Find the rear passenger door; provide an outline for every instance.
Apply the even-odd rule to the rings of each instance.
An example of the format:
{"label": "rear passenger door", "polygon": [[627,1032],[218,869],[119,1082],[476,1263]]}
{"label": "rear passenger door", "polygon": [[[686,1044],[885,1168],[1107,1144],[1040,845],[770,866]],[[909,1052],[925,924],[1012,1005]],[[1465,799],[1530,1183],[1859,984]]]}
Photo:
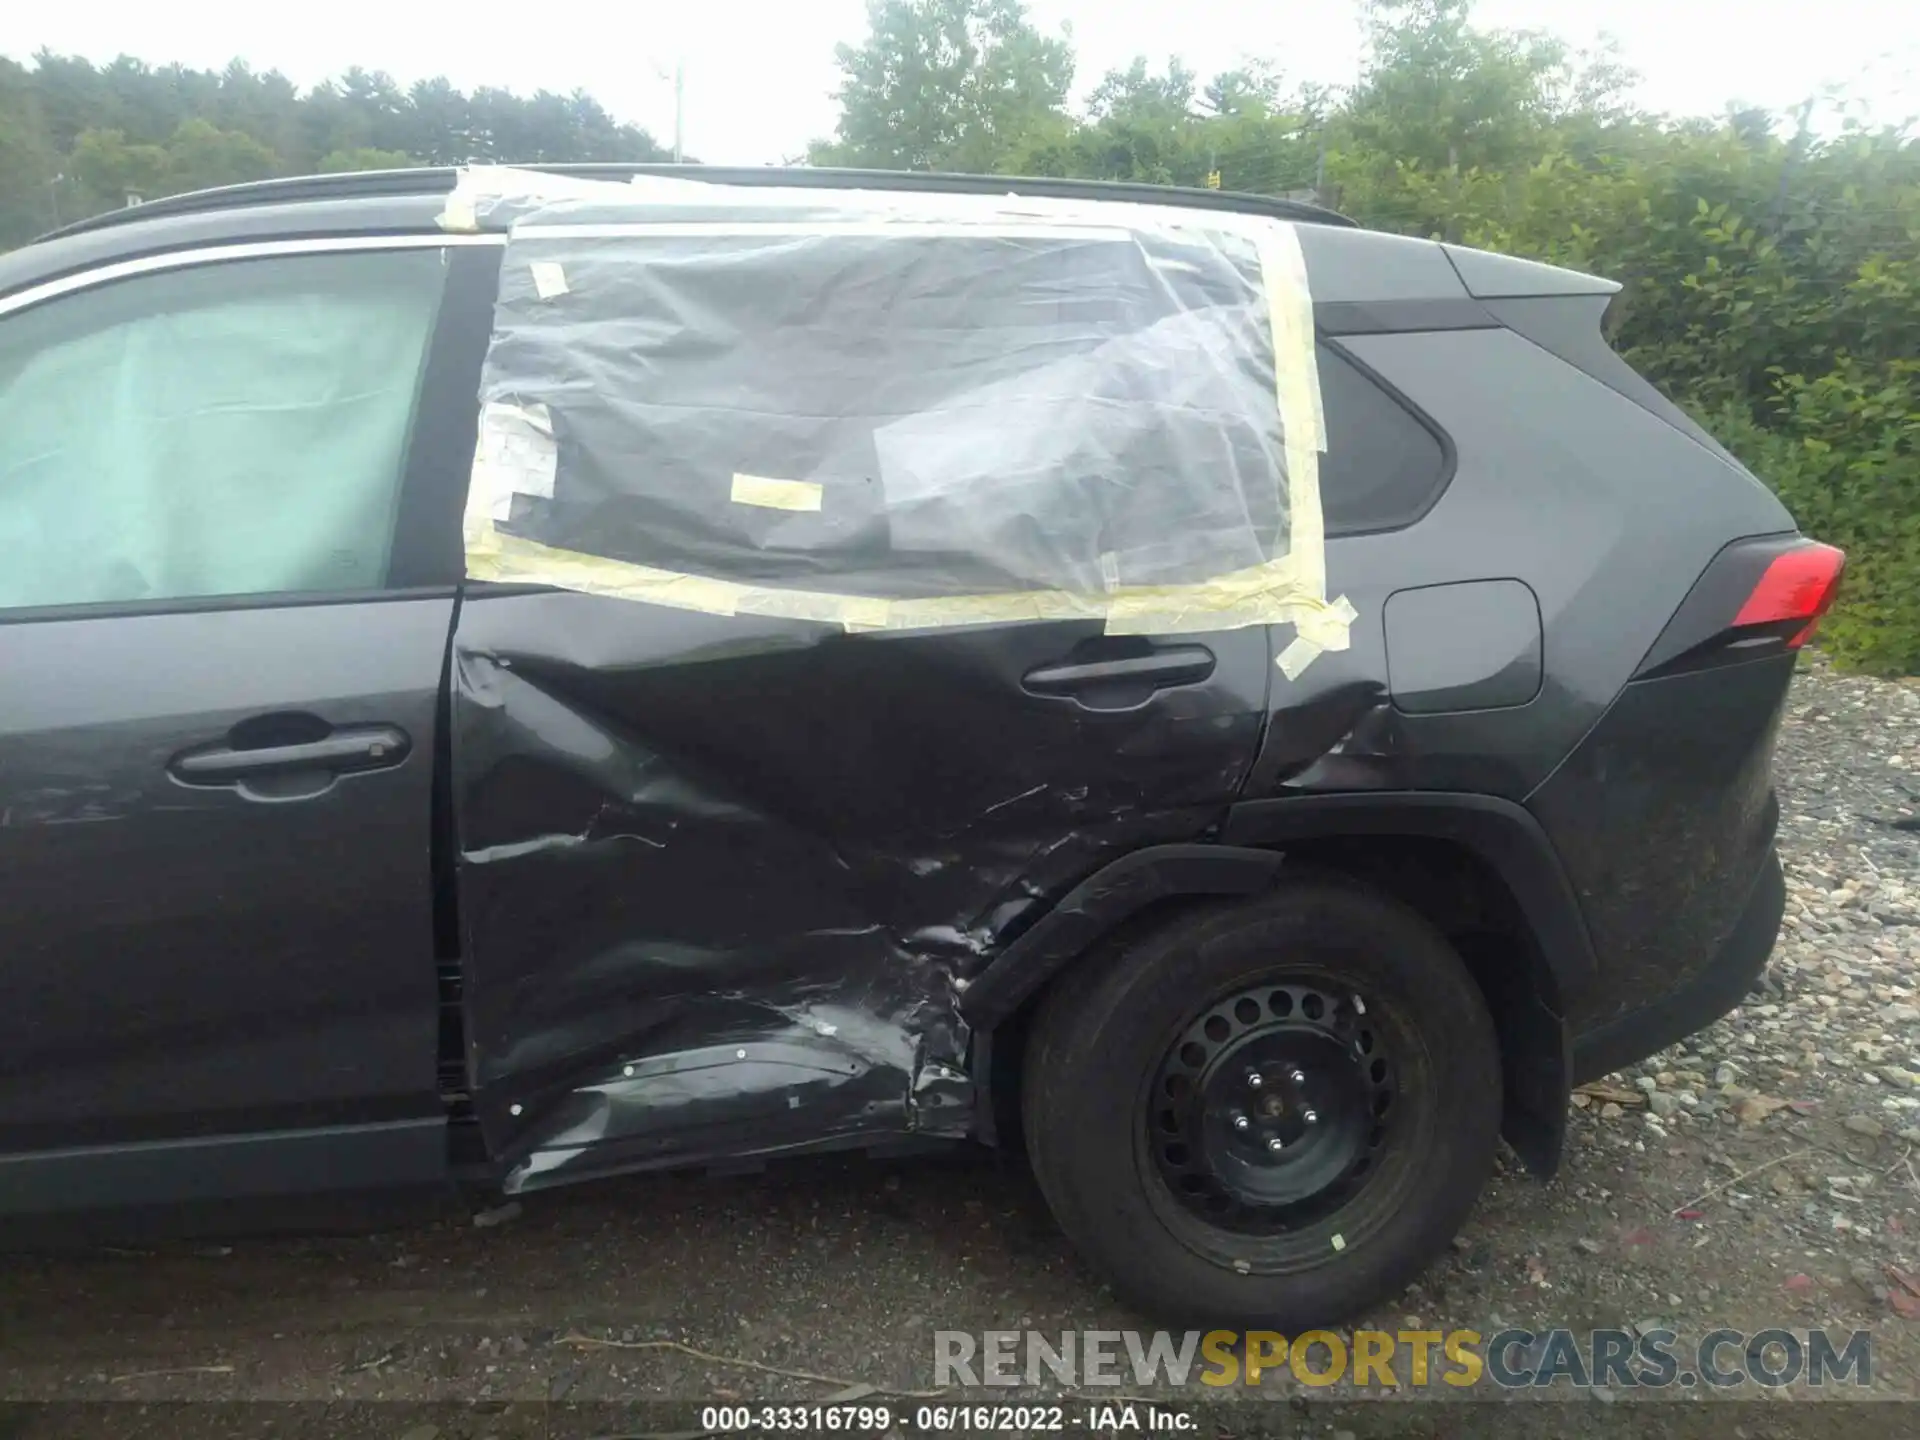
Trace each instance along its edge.
{"label": "rear passenger door", "polygon": [[436,337],[453,246],[429,236],[275,242],[135,257],[0,296],[0,904],[0,1213],[22,1215],[429,1181],[445,1172],[445,1131],[436,1067],[438,1009],[430,830],[441,684],[459,574],[452,539],[466,456],[439,443],[420,412],[471,394],[477,351]]}
{"label": "rear passenger door", "polygon": [[[887,383],[964,350],[984,372],[1009,371],[1052,336],[968,324],[969,285],[1000,273],[983,257],[931,253],[951,237],[855,241],[796,270],[789,239],[696,236],[664,253],[582,250],[530,265],[516,258],[509,243],[493,344],[528,380],[488,391],[514,408],[499,457],[528,487],[506,496],[477,481],[469,519],[519,522],[556,495],[547,538],[580,554],[614,541],[665,570],[628,565],[639,599],[471,586],[457,622],[453,708],[468,1039],[480,1120],[515,1189],[612,1169],[970,1129],[969,1038],[956,1013],[958,990],[997,948],[1093,870],[1143,845],[1199,839],[1224,813],[1254,759],[1273,671],[1265,627],[1111,636],[1101,618],[984,621],[920,629],[859,629],[805,614],[805,591],[940,598],[941,535],[904,531],[879,494],[881,426],[921,417]],[[1053,541],[1076,499],[1045,488],[1069,446],[1008,458],[1042,387],[996,374],[980,422],[952,436],[949,521],[956,529],[1006,518],[981,499],[1011,480],[1030,485],[1034,542]],[[1028,321],[1100,286],[1061,290],[1052,257],[1006,249],[1033,279]],[[914,331],[874,293],[931,296],[941,321]],[[898,275],[965,275],[950,287],[886,289],[878,249]],[[759,611],[729,602],[714,574],[766,584]],[[1179,544],[1193,527],[1168,522],[1150,541]],[[649,292],[615,311],[620,285]]]}
{"label": "rear passenger door", "polygon": [[[1093,621],[1016,624],[918,634],[848,634],[808,621],[700,614],[589,595],[489,593],[483,587],[465,600],[458,627],[454,716],[467,1009],[479,1112],[491,1146],[514,1163],[512,1186],[709,1155],[834,1143],[885,1132],[963,1133],[972,1121],[965,1032],[953,1013],[954,984],[1086,874],[1136,847],[1199,838],[1237,792],[1262,732],[1269,656],[1265,628],[1119,640]],[[1167,689],[1046,695],[1033,676],[1155,655],[1202,650],[1208,668]]]}

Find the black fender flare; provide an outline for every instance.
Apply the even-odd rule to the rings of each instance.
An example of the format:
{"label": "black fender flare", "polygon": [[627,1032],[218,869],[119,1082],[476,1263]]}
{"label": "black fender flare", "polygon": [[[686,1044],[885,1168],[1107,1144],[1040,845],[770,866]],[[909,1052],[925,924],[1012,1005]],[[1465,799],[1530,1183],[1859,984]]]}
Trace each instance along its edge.
{"label": "black fender flare", "polygon": [[1223,843],[1239,845],[1281,845],[1287,841],[1338,835],[1424,836],[1454,841],[1483,859],[1510,889],[1534,937],[1554,984],[1556,999],[1583,990],[1598,970],[1593,944],[1575,892],[1546,833],[1532,814],[1516,801],[1472,793],[1403,791],[1306,796],[1245,802],[1232,807],[1222,834]]}
{"label": "black fender flare", "polygon": [[[1540,960],[1512,995],[1494,998],[1508,1084],[1506,1136],[1533,1171],[1548,1176],[1558,1167],[1571,1079],[1571,1049],[1563,997],[1588,985],[1597,969],[1593,945],[1571,885],[1544,830],[1522,805],[1498,797],[1454,792],[1371,792],[1248,801],[1231,807],[1217,843],[1152,846],[1124,856],[1087,878],[966,982],[958,1001],[961,1016],[975,1032],[974,1077],[983,1092],[992,1085],[993,1034],[1050,980],[1132,916],[1168,897],[1252,896],[1273,887],[1285,866],[1287,843],[1334,836],[1421,836],[1452,840],[1483,860],[1509,888],[1532,935]],[[993,1139],[992,1101],[982,1092],[977,1108],[985,1138]]]}
{"label": "black fender flare", "polygon": [[962,1018],[976,1030],[989,1030],[1003,1023],[1060,971],[1129,918],[1162,899],[1187,896],[1249,896],[1272,887],[1286,858],[1278,851],[1221,844],[1172,844],[1147,847],[1115,860],[1069,891],[1050,911],[1006,947],[968,981],[958,1000]]}

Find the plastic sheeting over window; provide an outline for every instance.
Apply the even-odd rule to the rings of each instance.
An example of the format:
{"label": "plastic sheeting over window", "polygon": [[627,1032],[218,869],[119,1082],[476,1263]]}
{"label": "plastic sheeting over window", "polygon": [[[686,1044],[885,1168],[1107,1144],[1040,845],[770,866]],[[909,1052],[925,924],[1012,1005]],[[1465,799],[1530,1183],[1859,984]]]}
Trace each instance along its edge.
{"label": "plastic sheeting over window", "polygon": [[0,607],[146,601],[229,594],[377,588],[384,583],[405,449],[443,274],[440,253],[428,252],[299,256],[210,264],[112,282],[35,305],[0,322],[0,597]]}
{"label": "plastic sheeting over window", "polygon": [[1114,631],[1210,630],[1291,620],[1314,649],[1343,645],[1351,608],[1325,599],[1317,468],[1322,432],[1304,265],[1290,224],[1260,217],[993,196],[740,189],[648,178],[630,185],[478,170],[462,178],[443,223],[459,228],[512,221],[483,389],[482,429],[467,517],[468,572],[721,613],[789,615],[863,628],[912,628],[1002,620],[1104,616]]}

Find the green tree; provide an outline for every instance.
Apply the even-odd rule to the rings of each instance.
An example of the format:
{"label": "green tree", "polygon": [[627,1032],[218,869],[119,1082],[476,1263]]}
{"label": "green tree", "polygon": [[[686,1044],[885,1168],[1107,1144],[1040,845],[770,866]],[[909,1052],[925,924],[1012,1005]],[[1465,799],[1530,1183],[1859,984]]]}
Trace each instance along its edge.
{"label": "green tree", "polygon": [[1042,35],[1029,20],[1022,0],[869,0],[869,35],[861,46],[839,45],[836,54],[843,77],[838,91],[842,112],[835,139],[811,147],[815,163],[901,169],[937,169],[986,172],[1002,169],[1014,155],[1064,140],[1071,128],[1064,109],[1073,74],[1073,57],[1067,39]]}
{"label": "green tree", "polygon": [[26,240],[58,223],[61,218],[59,189],[63,182],[58,153],[48,132],[30,72],[17,63],[0,56],[0,249]]}
{"label": "green tree", "polygon": [[1088,103],[1089,124],[1079,133],[1078,147],[1083,157],[1080,171],[1091,176],[1163,184],[1202,184],[1209,170],[1209,155],[1202,132],[1202,118],[1195,113],[1196,77],[1176,58],[1169,62],[1164,74],[1153,74],[1145,57],[1137,57],[1126,70],[1110,71],[1093,90]]}
{"label": "green tree", "polygon": [[71,157],[72,176],[94,208],[111,208],[138,199],[152,198],[169,192],[169,158],[164,146],[131,143],[125,133],[117,128],[85,130],[76,138]]}
{"label": "green tree", "polygon": [[323,174],[410,168],[414,163],[412,157],[403,152],[364,147],[333,151],[322,157],[315,169]]}
{"label": "green tree", "polygon": [[1522,32],[1484,31],[1470,25],[1471,0],[1371,0],[1368,9],[1370,59],[1342,117],[1346,137],[1355,149],[1399,163],[1432,170],[1503,166],[1521,161],[1537,148],[1540,134],[1551,118],[1552,82],[1568,61],[1564,45],[1543,36]]}
{"label": "green tree", "polygon": [[424,164],[459,164],[477,158],[480,154],[473,137],[473,123],[468,96],[442,77],[416,83],[408,93],[408,128],[403,148]]}
{"label": "green tree", "polygon": [[1283,100],[1279,77],[1261,65],[1221,73],[1204,85],[1176,58],[1161,75],[1154,73],[1140,57],[1125,70],[1110,72],[1089,96],[1088,122],[1078,130],[1070,148],[1077,161],[1069,173],[1139,182],[1201,186],[1218,174],[1222,188],[1274,194],[1308,185],[1314,175],[1316,120],[1305,104]]}
{"label": "green tree", "polygon": [[83,59],[42,52],[27,66],[0,57],[0,249],[56,226],[140,198],[269,176],[389,166],[487,161],[658,160],[668,154],[644,129],[619,122],[584,92],[520,97],[498,89],[468,96],[443,79],[423,81],[404,92],[383,72],[356,69],[303,95],[285,76],[234,62],[220,70],[151,66],[127,56],[100,67]]}
{"label": "green tree", "polygon": [[221,129],[205,119],[191,119],[183,121],[166,147],[168,189],[182,191],[228,185],[269,177],[278,169],[277,156],[261,142],[241,132]]}

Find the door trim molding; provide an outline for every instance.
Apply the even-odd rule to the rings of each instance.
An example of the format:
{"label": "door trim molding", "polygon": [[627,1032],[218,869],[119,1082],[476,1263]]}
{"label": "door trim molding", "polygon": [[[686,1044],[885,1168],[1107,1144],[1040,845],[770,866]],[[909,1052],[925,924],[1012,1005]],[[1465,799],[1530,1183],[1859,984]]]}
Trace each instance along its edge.
{"label": "door trim molding", "polygon": [[70,293],[138,275],[219,262],[327,253],[504,245],[505,235],[410,234],[313,237],[219,244],[156,252],[77,271],[0,297],[0,317]]}

